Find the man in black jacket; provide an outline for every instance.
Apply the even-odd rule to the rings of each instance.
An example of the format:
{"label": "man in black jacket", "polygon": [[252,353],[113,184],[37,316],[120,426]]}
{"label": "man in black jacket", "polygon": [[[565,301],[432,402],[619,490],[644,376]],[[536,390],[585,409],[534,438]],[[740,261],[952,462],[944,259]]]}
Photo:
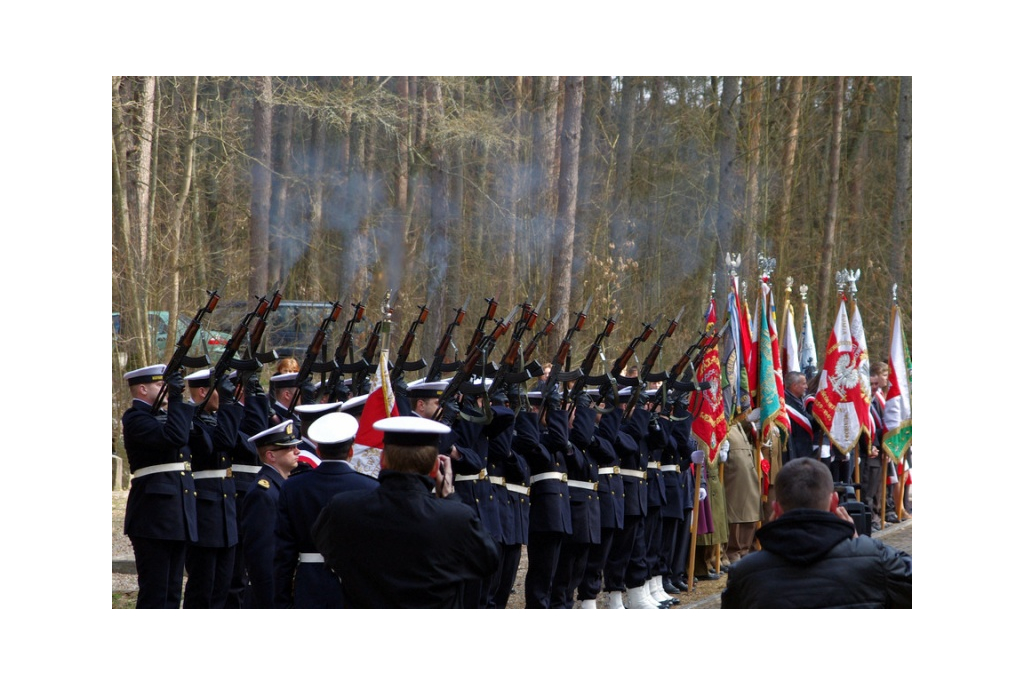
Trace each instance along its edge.
{"label": "man in black jacket", "polygon": [[773,519],[756,533],[763,549],[745,557],[731,567],[726,588],[722,596],[722,608],[912,608],[912,561],[910,556],[869,537],[858,537],[851,516],[839,505],[829,468],[817,460],[799,459],[788,463],[780,470],[777,480]]}
{"label": "man in black jacket", "polygon": [[[373,426],[384,433],[384,447],[381,457],[380,485],[377,489],[336,494],[322,511],[313,526],[313,539],[325,562],[341,580],[344,606],[348,608],[466,608],[464,586],[489,578],[498,567],[498,545],[484,527],[477,513],[453,494],[450,457],[438,454],[438,439],[451,430],[444,424],[420,417],[391,417],[374,422]],[[469,599],[475,607],[479,593]]]}

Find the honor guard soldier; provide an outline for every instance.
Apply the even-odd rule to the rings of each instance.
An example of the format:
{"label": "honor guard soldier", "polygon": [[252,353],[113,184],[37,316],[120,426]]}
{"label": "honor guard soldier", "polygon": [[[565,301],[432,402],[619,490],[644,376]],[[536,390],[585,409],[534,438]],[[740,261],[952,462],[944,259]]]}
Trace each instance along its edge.
{"label": "honor guard soldier", "polygon": [[297,464],[299,437],[298,431],[292,421],[286,421],[248,438],[256,447],[263,465],[257,476],[257,480],[243,499],[239,514],[243,553],[249,583],[244,604],[244,608],[273,608],[274,596],[273,570],[274,552],[274,536],[280,488]]}
{"label": "honor guard soldier", "polygon": [[[131,541],[135,556],[139,587],[136,608],[180,608],[186,549],[186,544],[197,541],[196,498],[188,445],[193,409],[181,400],[186,386],[179,372],[164,378],[165,365],[161,364],[137,369],[124,374],[134,402],[122,417],[124,443],[132,475],[131,486],[126,507],[124,531]],[[153,405],[166,382],[165,404],[154,412]]]}
{"label": "honor guard soldier", "polygon": [[223,378],[218,388],[213,388],[210,368],[193,373],[185,378],[195,410],[189,440],[196,494],[198,541],[187,546],[186,555],[187,580],[184,593],[184,608],[224,608],[228,597],[238,539],[235,484],[232,474],[231,453],[239,439],[239,428],[244,408],[235,401],[234,388],[229,378]]}
{"label": "honor guard soldier", "polygon": [[415,416],[400,416],[378,420],[372,426],[383,433],[382,468],[377,489],[336,494],[313,525],[313,538],[326,563],[340,577],[344,604],[348,608],[464,608],[463,588],[468,583],[479,583],[491,576],[498,567],[498,547],[473,510],[455,498],[448,456],[438,454],[439,439],[451,431],[445,424]]}
{"label": "honor guard soldier", "polygon": [[308,427],[318,419],[332,412],[338,412],[343,404],[342,400],[330,403],[314,404],[300,404],[295,409],[295,413],[298,418],[297,422],[302,439],[299,449],[298,465],[291,475],[294,476],[317,467],[322,461],[317,454],[316,443],[308,437]]}
{"label": "honor guard soldier", "polygon": [[[561,397],[556,389],[548,398],[544,426],[540,420],[540,411],[545,400],[542,391],[532,391],[526,394],[532,410],[520,412],[516,426],[517,434],[513,442],[513,449],[518,449],[524,456],[530,469],[530,513],[527,554],[529,563],[524,585],[525,608],[551,608],[552,588],[561,548],[572,533],[572,524],[565,456],[568,443],[567,414],[559,409]],[[554,424],[556,432],[548,430],[549,424]]]}
{"label": "honor guard soldier", "polygon": [[317,550],[312,538],[312,526],[320,512],[336,493],[376,489],[379,485],[376,479],[355,471],[348,462],[352,455],[353,441],[358,429],[358,421],[350,415],[336,410],[343,403],[337,402],[334,409],[311,421],[306,431],[308,440],[314,442],[321,464],[311,471],[290,475],[280,491],[275,536],[274,584],[276,608],[342,608],[341,587],[336,576],[325,566],[323,557]]}
{"label": "honor guard soldier", "polygon": [[270,424],[278,424],[288,420],[298,422],[298,416],[288,409],[295,394],[301,392],[297,382],[298,372],[276,374],[270,378],[270,393],[272,400]]}

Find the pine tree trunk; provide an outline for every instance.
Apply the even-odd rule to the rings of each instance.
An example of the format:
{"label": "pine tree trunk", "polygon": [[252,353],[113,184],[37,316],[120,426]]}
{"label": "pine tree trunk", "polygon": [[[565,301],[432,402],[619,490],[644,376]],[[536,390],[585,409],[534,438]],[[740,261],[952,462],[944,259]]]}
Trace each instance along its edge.
{"label": "pine tree trunk", "polygon": [[840,76],[835,79],[832,106],[832,129],[829,160],[829,178],[828,197],[818,279],[818,307],[817,320],[819,327],[817,340],[828,340],[825,331],[833,325],[829,319],[829,311],[834,300],[829,295],[833,286],[832,271],[834,249],[835,245],[840,181],[840,164],[842,147],[843,100],[844,77]]}
{"label": "pine tree trunk", "polygon": [[266,292],[268,279],[269,229],[271,196],[272,132],[272,92],[271,76],[255,77],[255,90],[253,112],[253,159],[251,163],[252,188],[250,226],[250,266],[249,291],[255,293]]}
{"label": "pine tree trunk", "polygon": [[[550,295],[554,310],[563,308],[568,311],[570,301],[573,255],[573,246],[577,200],[583,89],[583,77],[575,76],[565,78],[565,103],[561,134],[561,146],[558,185],[558,196],[555,237],[552,251]],[[551,335],[552,339],[559,340],[564,337],[569,325],[569,317],[562,317]]]}
{"label": "pine tree trunk", "polygon": [[912,76],[900,77],[897,140],[897,151],[895,177],[895,189],[890,226],[892,241],[891,265],[890,270],[894,284],[904,286],[906,237],[909,233],[910,223],[909,213],[911,185],[912,112]]}
{"label": "pine tree trunk", "polygon": [[800,112],[803,84],[803,77],[798,76],[786,78],[787,114],[786,131],[782,158],[782,185],[776,217],[772,227],[779,235],[779,254],[778,258],[780,267],[786,263],[786,251],[792,223],[791,212],[792,193],[795,175],[795,161],[799,134]]}

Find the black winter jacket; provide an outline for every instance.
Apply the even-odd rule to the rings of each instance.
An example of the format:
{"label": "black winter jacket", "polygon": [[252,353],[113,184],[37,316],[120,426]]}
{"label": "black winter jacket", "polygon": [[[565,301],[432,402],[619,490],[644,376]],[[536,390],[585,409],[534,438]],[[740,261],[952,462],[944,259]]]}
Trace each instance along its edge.
{"label": "black winter jacket", "polygon": [[726,589],[722,596],[722,608],[912,608],[912,560],[910,556],[869,537],[854,537],[854,527],[829,512],[806,509],[796,509],[767,524],[756,533],[763,550],[749,555],[730,567]]}

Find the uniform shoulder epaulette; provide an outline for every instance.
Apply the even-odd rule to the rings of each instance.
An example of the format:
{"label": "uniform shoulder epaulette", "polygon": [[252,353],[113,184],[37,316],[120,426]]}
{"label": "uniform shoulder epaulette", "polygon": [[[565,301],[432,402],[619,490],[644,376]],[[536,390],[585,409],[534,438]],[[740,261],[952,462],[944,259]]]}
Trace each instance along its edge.
{"label": "uniform shoulder epaulette", "polygon": [[269,489],[270,485],[270,484],[269,480],[265,479],[261,479],[257,481],[256,485],[264,489]]}

